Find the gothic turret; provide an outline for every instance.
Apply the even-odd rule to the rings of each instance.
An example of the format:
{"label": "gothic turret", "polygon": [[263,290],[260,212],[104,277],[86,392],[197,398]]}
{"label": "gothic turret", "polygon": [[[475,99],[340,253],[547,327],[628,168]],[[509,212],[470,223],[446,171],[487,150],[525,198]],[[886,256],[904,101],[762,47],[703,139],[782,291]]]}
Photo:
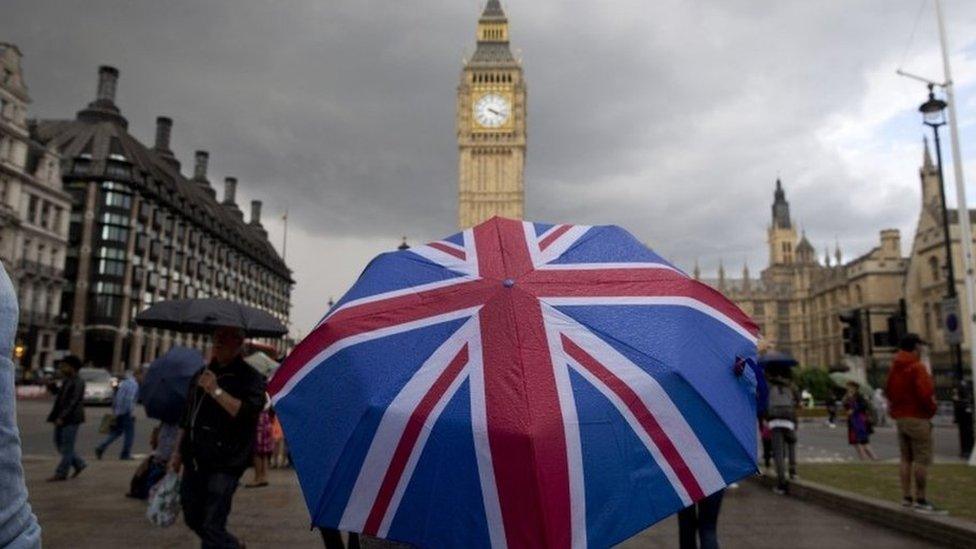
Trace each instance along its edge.
{"label": "gothic turret", "polygon": [[807,238],[804,230],[801,239],[796,248],[797,261],[800,263],[815,263],[815,249]]}
{"label": "gothic turret", "polygon": [[777,177],[774,194],[774,201],[772,205],[772,221],[768,229],[769,261],[771,265],[789,265],[794,264],[797,240],[797,234],[790,217],[789,204],[785,197],[785,193],[781,180]]}
{"label": "gothic turret", "polygon": [[790,216],[789,204],[785,197],[785,193],[782,187],[781,179],[777,178],[776,183],[776,187],[774,193],[774,202],[772,206],[773,227],[787,229],[792,227]]}

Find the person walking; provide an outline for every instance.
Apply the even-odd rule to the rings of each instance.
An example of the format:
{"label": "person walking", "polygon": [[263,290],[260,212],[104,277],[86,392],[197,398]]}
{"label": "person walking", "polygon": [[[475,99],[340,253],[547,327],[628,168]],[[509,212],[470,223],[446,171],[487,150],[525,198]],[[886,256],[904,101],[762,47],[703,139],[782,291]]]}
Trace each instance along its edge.
{"label": "person walking", "polygon": [[797,440],[797,408],[799,404],[799,397],[796,389],[792,382],[792,373],[789,367],[768,368],[769,393],[768,424],[772,432],[772,448],[777,477],[777,485],[773,491],[780,495],[788,494],[787,461],[789,479],[796,478],[796,462],[795,447]]}
{"label": "person walking", "polygon": [[848,421],[848,434],[849,444],[853,445],[861,460],[878,460],[870,445],[870,435],[873,431],[868,402],[860,392],[860,385],[854,381],[849,381],[846,385],[847,391],[844,401],[845,408],[849,410]]}
{"label": "person walking", "polygon": [[[927,468],[932,463],[933,443],[931,418],[935,415],[937,408],[932,377],[920,360],[922,347],[928,344],[916,334],[910,332],[899,341],[899,349],[893,358],[885,389],[889,404],[889,415],[895,420],[900,452],[900,481],[903,497],[902,505],[923,513],[946,514],[940,509],[927,500]],[[914,497],[911,489],[914,478]]]}
{"label": "person walking", "polygon": [[41,529],[29,502],[22,463],[21,444],[17,424],[14,364],[12,359],[19,316],[19,308],[15,291],[2,263],[0,263],[0,547],[39,549],[41,545]]}
{"label": "person walking", "polygon": [[211,363],[191,379],[188,399],[180,424],[177,449],[170,458],[170,469],[177,472],[182,470],[181,501],[185,522],[199,537],[203,548],[232,548],[243,547],[242,543],[226,529],[226,523],[240,478],[251,462],[257,422],[266,400],[264,377],[243,360],[244,332],[238,328],[220,327],[214,331]]}
{"label": "person walking", "polygon": [[717,524],[725,489],[721,489],[686,508],[678,512],[679,532],[679,549],[719,549],[717,530]]}
{"label": "person walking", "polygon": [[837,411],[838,407],[834,396],[832,390],[825,402],[825,404],[827,415],[826,425],[831,428],[836,428],[836,419]]}
{"label": "person walking", "polygon": [[108,446],[120,437],[123,437],[123,445],[120,456],[120,460],[132,460],[131,451],[135,430],[135,422],[134,411],[142,375],[140,368],[133,372],[128,372],[118,387],[113,399],[112,409],[115,421],[110,433],[95,449],[96,458],[100,460]]}
{"label": "person walking", "polygon": [[287,467],[288,463],[286,444],[282,427],[279,418],[275,412],[272,416],[272,424],[271,431],[274,444],[274,451],[271,460],[271,468],[277,468]]}
{"label": "person walking", "polygon": [[165,476],[172,454],[175,449],[179,432],[179,425],[161,421],[153,430],[150,437],[151,454],[139,465],[130,482],[130,488],[125,497],[146,500],[148,496],[150,489]]}
{"label": "person walking", "polygon": [[77,477],[87,466],[84,460],[75,453],[75,443],[80,424],[85,421],[83,402],[85,383],[79,376],[78,372],[82,366],[81,360],[73,355],[68,355],[59,362],[59,370],[64,379],[59,387],[54,387],[56,398],[47,420],[55,425],[54,441],[61,458],[55,473],[48,481],[66,481],[71,468],[75,469],[72,477]]}
{"label": "person walking", "polygon": [[275,447],[272,430],[273,417],[273,412],[269,405],[261,412],[257,423],[253,462],[254,472],[254,478],[251,483],[245,484],[245,488],[256,488],[268,486],[268,471],[271,457],[274,451]]}
{"label": "person walking", "polygon": [[875,414],[878,426],[887,426],[888,406],[888,402],[884,394],[883,388],[875,388],[872,398],[872,404]]}

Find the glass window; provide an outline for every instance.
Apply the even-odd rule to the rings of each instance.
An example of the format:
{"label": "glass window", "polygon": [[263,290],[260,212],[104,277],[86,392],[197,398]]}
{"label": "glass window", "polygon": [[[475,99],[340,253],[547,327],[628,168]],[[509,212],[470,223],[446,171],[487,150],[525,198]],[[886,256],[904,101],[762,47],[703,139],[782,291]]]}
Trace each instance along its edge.
{"label": "glass window", "polygon": [[102,223],[118,225],[127,227],[129,224],[129,220],[128,216],[122,214],[106,212],[102,214],[101,219]]}
{"label": "glass window", "polygon": [[125,262],[121,261],[105,259],[100,259],[98,262],[98,271],[99,275],[116,276],[120,277],[124,275],[125,269]]}
{"label": "glass window", "polygon": [[120,283],[101,281],[97,281],[95,284],[95,292],[98,294],[122,294],[122,287]]}
{"label": "glass window", "polygon": [[99,295],[94,295],[94,316],[98,317],[109,318],[116,317],[121,309],[122,301],[122,297],[117,295]]}
{"label": "glass window", "polygon": [[110,225],[103,225],[101,237],[103,241],[111,241],[123,243],[127,242],[129,230],[127,228]]}
{"label": "glass window", "polygon": [[129,165],[121,162],[109,161],[106,167],[106,175],[114,177],[129,178],[131,173],[131,169]]}
{"label": "glass window", "polygon": [[34,195],[30,195],[29,199],[28,208],[28,220],[33,223],[36,223],[36,219],[39,205],[39,198]]}
{"label": "glass window", "polygon": [[109,206],[123,208],[127,209],[131,207],[131,196],[117,192],[111,191],[104,192],[104,205]]}
{"label": "glass window", "polygon": [[47,201],[42,201],[41,206],[40,213],[41,211],[39,224],[43,227],[47,228],[49,227],[50,209],[50,205]]}
{"label": "glass window", "polygon": [[930,257],[928,261],[932,279],[934,281],[939,281],[941,277],[941,270],[938,259],[935,257]]}

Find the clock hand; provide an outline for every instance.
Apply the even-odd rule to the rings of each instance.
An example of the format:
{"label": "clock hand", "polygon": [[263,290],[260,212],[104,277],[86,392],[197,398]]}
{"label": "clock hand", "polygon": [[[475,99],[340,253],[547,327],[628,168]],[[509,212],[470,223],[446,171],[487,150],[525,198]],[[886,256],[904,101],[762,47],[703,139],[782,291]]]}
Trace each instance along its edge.
{"label": "clock hand", "polygon": [[487,108],[488,111],[498,116],[502,116],[500,112],[490,108]]}

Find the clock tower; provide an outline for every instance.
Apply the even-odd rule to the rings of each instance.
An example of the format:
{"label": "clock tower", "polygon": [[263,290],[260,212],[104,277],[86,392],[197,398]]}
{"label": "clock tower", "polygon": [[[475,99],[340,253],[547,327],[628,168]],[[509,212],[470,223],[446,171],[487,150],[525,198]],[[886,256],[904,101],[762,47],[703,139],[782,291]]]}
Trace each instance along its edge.
{"label": "clock tower", "polygon": [[496,215],[516,219],[523,218],[524,198],[523,176],[526,146],[526,88],[520,63],[510,52],[508,21],[498,0],[488,0],[477,26],[477,45],[474,53],[465,63],[458,88],[457,129],[459,152],[459,225],[462,229],[475,225]]}

